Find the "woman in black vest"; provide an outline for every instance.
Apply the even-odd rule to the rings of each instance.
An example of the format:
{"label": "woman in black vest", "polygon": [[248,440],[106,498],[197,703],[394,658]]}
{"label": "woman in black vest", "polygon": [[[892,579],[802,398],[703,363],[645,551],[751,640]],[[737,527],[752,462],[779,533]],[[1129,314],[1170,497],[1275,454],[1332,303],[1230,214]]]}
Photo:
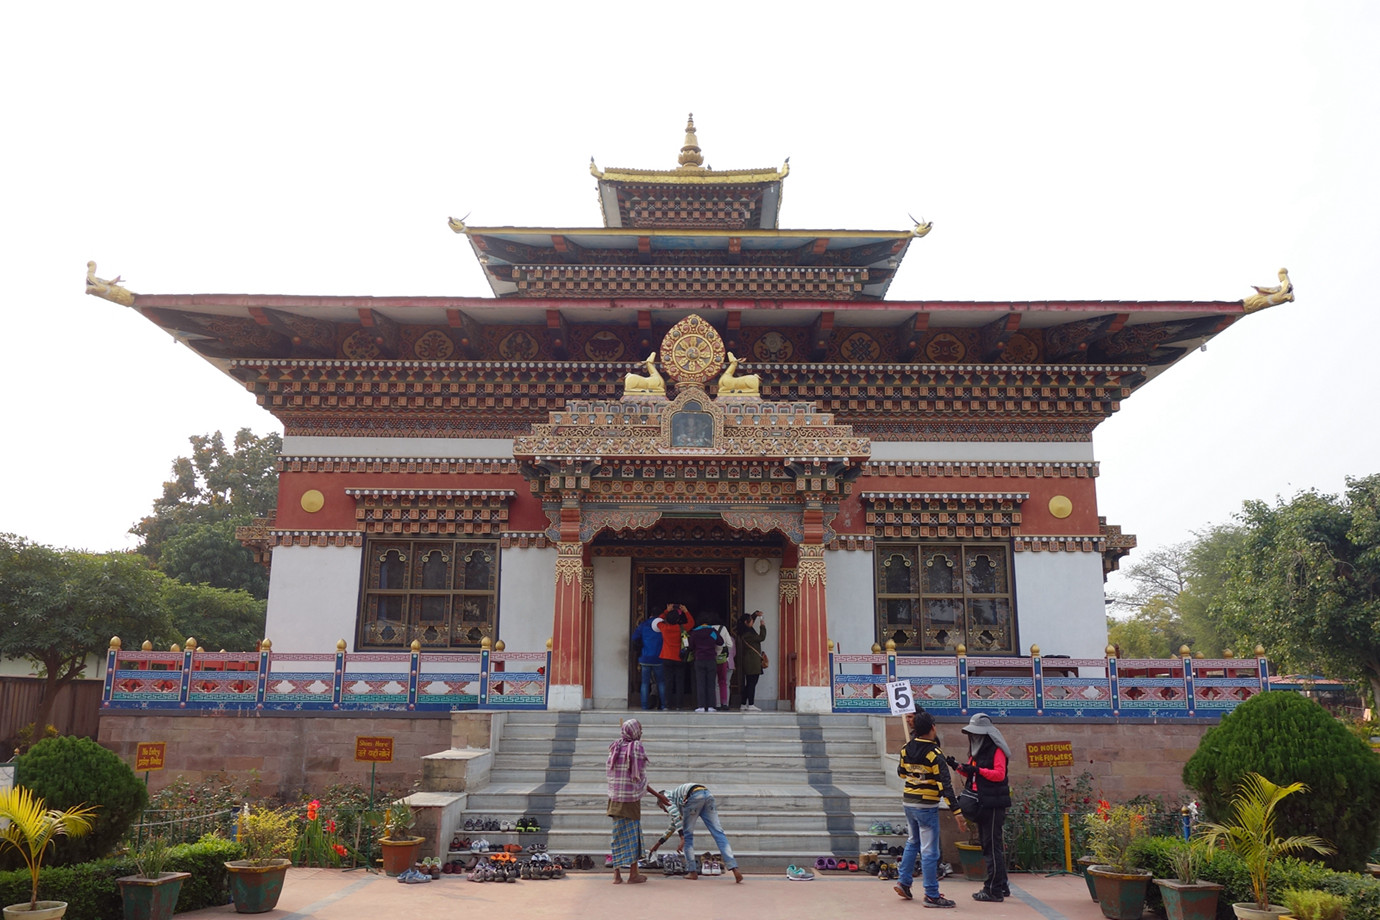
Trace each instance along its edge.
{"label": "woman in black vest", "polygon": [[1003,829],[1006,812],[1011,803],[1007,771],[1010,748],[987,714],[979,713],[972,716],[969,723],[962,730],[968,737],[970,746],[968,763],[958,764],[957,769],[965,777],[965,787],[977,791],[980,811],[976,820],[987,871],[983,889],[973,894],[974,900],[999,902],[1010,895],[1003,841]]}

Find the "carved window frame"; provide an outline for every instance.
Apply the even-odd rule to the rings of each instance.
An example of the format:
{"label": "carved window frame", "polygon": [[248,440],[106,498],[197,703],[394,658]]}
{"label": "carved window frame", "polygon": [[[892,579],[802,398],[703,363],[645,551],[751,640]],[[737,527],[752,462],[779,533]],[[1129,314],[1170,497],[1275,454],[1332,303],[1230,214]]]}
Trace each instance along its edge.
{"label": "carved window frame", "polygon": [[[934,655],[955,654],[958,645],[964,645],[968,655],[1016,655],[1019,649],[1012,548],[1009,543],[961,541],[878,541],[874,548],[874,618],[876,641],[882,646],[894,639],[898,653]],[[926,577],[936,564],[952,566],[952,579],[946,587],[933,577]],[[980,567],[987,564],[993,580],[989,590],[979,583]],[[907,566],[900,580],[892,567]],[[947,618],[938,615],[947,608],[953,615]]]}
{"label": "carved window frame", "polygon": [[[475,651],[486,637],[492,640],[498,631],[501,547],[497,539],[454,539],[440,535],[414,538],[391,536],[368,537],[364,546],[355,646],[359,650],[407,649],[415,639],[428,651]],[[467,575],[476,558],[487,574],[484,584],[472,584]],[[435,584],[437,565],[444,567],[440,585]]]}

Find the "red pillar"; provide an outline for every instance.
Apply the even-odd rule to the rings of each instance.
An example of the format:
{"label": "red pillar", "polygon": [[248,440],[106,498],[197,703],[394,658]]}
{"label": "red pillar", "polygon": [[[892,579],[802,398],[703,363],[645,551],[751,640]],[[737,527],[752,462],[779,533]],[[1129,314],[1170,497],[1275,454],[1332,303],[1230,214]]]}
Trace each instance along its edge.
{"label": "red pillar", "polygon": [[799,629],[798,652],[798,684],[802,687],[830,687],[824,547],[821,543],[799,545],[798,578],[798,621]]}
{"label": "red pillar", "polygon": [[581,513],[578,503],[567,501],[560,510],[559,524],[560,540],[557,545],[556,577],[553,623],[552,671],[549,680],[552,691],[563,696],[559,702],[563,708],[573,706],[573,701],[566,698],[571,687],[584,688],[585,631],[582,614],[584,603],[584,547],[579,537]]}

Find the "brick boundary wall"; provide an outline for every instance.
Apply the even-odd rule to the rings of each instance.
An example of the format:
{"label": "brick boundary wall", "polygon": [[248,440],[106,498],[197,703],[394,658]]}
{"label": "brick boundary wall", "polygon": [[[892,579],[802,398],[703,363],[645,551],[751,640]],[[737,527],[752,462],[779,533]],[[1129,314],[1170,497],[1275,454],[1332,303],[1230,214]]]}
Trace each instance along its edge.
{"label": "brick boundary wall", "polygon": [[[422,757],[458,746],[487,747],[488,713],[468,713],[453,722],[451,713],[371,714],[203,712],[171,715],[131,710],[106,710],[101,713],[98,741],[132,765],[138,742],[166,741],[166,768],[150,774],[150,787],[154,792],[181,776],[196,782],[224,773],[242,777],[257,769],[263,793],[295,798],[303,792],[316,794],[333,783],[369,783],[370,765],[354,761],[355,737],[365,735],[394,737],[394,762],[378,766],[376,781],[380,788],[409,792],[422,776]],[[1025,744],[1034,742],[1071,741],[1075,766],[1054,768],[1055,777],[1075,777],[1085,771],[1092,773],[1094,794],[1112,801],[1122,801],[1143,793],[1174,800],[1189,795],[1181,781],[1181,769],[1213,722],[1009,722],[996,720],[1013,753],[1009,776],[1016,788],[1049,784],[1050,769],[1027,767]],[[962,760],[967,751],[962,721],[940,721],[939,733],[946,752]],[[888,717],[885,724],[886,750],[893,755],[904,741],[901,718]]]}
{"label": "brick boundary wall", "polygon": [[451,713],[364,714],[204,712],[170,715],[132,710],[106,710],[101,713],[98,742],[132,765],[139,742],[166,742],[165,768],[149,774],[150,791],[156,791],[180,776],[196,783],[222,773],[246,780],[251,770],[258,770],[262,793],[295,800],[301,793],[319,794],[329,785],[339,783],[369,784],[371,764],[354,761],[356,736],[391,736],[394,740],[394,762],[377,764],[376,785],[382,790],[409,792],[422,773],[421,757],[451,748],[452,726]]}
{"label": "brick boundary wall", "polygon": [[[1158,796],[1172,802],[1192,795],[1182,782],[1182,766],[1196,750],[1204,733],[1218,723],[1214,722],[1167,720],[1156,722],[1075,722],[1064,719],[1053,722],[1008,722],[994,716],[994,721],[1013,752],[1008,773],[1014,789],[1050,783],[1050,767],[1032,769],[1027,765],[1026,744],[1061,740],[1072,742],[1074,766],[1053,768],[1054,776],[1074,778],[1086,771],[1092,774],[1094,795],[1116,803],[1142,794]],[[967,737],[960,732],[967,720],[939,721],[938,732],[944,752],[962,761],[967,757]],[[887,752],[896,753],[904,742],[904,728],[900,717],[889,717],[886,726]]]}

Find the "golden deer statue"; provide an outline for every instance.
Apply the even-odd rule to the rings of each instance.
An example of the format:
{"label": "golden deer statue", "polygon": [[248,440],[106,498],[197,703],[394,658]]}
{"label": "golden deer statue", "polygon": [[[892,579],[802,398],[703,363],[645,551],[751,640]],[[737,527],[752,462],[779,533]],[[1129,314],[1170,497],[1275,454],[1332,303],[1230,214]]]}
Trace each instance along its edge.
{"label": "golden deer statue", "polygon": [[760,377],[756,374],[737,376],[736,371],[739,361],[730,351],[727,355],[728,367],[718,380],[718,395],[743,395],[756,396],[760,395]]}
{"label": "golden deer statue", "polygon": [[653,351],[643,363],[648,372],[647,376],[631,372],[625,375],[624,383],[625,391],[624,395],[652,395],[665,396],[665,383],[655,366],[657,354]]}

